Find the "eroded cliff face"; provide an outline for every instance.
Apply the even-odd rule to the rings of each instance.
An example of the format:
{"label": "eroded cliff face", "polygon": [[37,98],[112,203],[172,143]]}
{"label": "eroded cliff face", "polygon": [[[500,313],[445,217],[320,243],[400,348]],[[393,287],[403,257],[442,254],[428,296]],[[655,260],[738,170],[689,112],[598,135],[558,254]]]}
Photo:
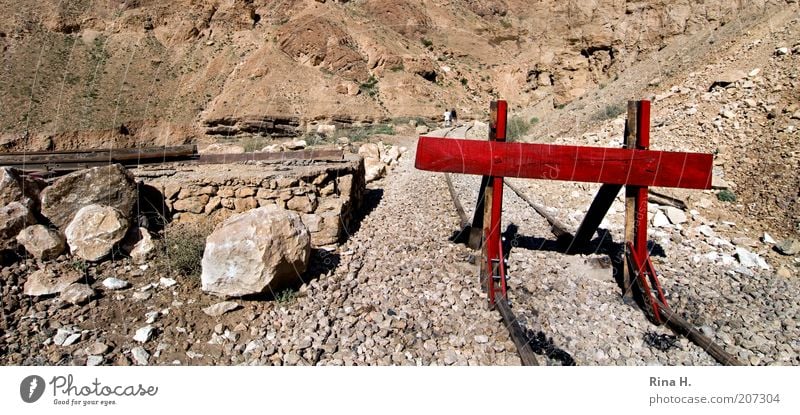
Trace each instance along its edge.
{"label": "eroded cliff face", "polygon": [[[766,15],[780,8],[797,7],[794,0],[721,1],[602,1],[456,0],[447,2],[412,0],[180,0],[167,2],[150,0],[1,1],[5,12],[0,18],[0,47],[3,51],[0,81],[0,145],[7,150],[123,145],[161,145],[206,138],[218,134],[290,134],[301,131],[306,121],[328,119],[350,122],[367,122],[403,116],[437,117],[444,107],[460,107],[462,117],[483,116],[490,100],[501,97],[520,107],[554,108],[567,103],[605,84],[646,54],[700,31],[710,31],[743,16]],[[255,119],[265,128],[237,128]]]}

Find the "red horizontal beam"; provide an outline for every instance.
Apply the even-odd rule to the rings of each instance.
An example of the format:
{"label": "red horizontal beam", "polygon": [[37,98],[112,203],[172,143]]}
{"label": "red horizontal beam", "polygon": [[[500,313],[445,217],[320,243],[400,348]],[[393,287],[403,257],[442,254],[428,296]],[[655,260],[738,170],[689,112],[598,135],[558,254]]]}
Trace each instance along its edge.
{"label": "red horizontal beam", "polygon": [[627,149],[523,143],[510,143],[431,137],[419,137],[415,166],[419,169],[430,171],[508,177],[589,182],[626,185],[707,189],[711,188],[712,154]]}

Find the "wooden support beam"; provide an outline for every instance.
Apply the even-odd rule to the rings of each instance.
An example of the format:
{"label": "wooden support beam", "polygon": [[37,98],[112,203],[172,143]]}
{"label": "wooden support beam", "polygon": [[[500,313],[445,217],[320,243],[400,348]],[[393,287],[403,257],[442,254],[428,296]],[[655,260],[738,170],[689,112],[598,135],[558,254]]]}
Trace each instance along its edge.
{"label": "wooden support beam", "polygon": [[[627,250],[627,243],[634,240],[636,196],[635,188],[626,185],[625,190],[625,205],[624,250]],[[636,145],[637,123],[637,119],[638,105],[636,101],[628,101],[627,112],[628,110],[624,134],[624,139],[623,146],[628,149],[634,149]],[[622,272],[623,288],[622,286],[623,302],[630,304],[634,304],[633,297],[632,285],[636,279],[629,265],[627,260],[624,259]]]}
{"label": "wooden support beam", "polygon": [[587,213],[578,229],[567,252],[577,252],[583,249],[589,243],[622,187],[622,185],[612,184],[603,184],[596,195]]}
{"label": "wooden support beam", "polygon": [[656,151],[629,149],[522,143],[488,142],[458,139],[447,139],[423,136],[419,138],[416,162],[416,168],[431,171],[508,177],[591,182],[624,185],[672,187],[711,189],[712,158],[711,154]]}

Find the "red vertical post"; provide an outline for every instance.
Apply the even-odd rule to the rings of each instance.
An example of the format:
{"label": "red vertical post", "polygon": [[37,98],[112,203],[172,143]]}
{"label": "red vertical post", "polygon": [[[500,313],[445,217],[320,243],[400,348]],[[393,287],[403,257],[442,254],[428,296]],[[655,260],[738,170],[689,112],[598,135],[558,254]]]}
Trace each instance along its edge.
{"label": "red vertical post", "polygon": [[[642,186],[636,189],[636,200],[635,245],[638,257],[643,259],[648,257],[647,240],[648,216],[647,206],[648,192],[648,187]],[[637,121],[636,149],[645,150],[649,149],[650,119],[650,101],[644,100],[638,102]]]}
{"label": "red vertical post", "polygon": [[[506,285],[504,272],[501,239],[501,226],[503,191],[503,177],[497,176],[491,176],[490,183],[491,200],[490,218],[489,222],[485,227],[485,233],[486,264],[488,275],[488,291],[490,304],[494,304],[496,286],[495,277],[499,275],[499,282],[502,296],[506,297]],[[489,140],[501,142],[506,141],[507,101],[497,101],[495,105],[496,117]],[[495,160],[494,163],[502,163],[504,160]]]}

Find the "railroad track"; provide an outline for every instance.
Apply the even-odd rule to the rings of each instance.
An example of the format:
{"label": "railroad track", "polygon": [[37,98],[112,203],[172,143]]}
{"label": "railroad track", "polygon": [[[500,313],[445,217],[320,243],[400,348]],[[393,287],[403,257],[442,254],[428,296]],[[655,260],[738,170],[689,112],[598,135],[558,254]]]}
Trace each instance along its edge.
{"label": "railroad track", "polygon": [[[721,364],[733,366],[743,365],[736,358],[728,353],[720,346],[701,332],[692,324],[665,304],[659,302],[661,317],[667,326],[674,332],[685,337],[700,347]],[[513,311],[510,303],[498,293],[495,297],[495,307],[502,316],[502,321],[517,349],[523,365],[538,365],[538,360],[532,346],[538,341],[522,326]],[[550,224],[552,234],[558,238],[573,238],[575,233],[547,211],[546,207],[535,202],[507,179],[503,183]],[[462,229],[462,233],[471,235],[470,242],[471,247],[476,248],[474,244],[475,234],[481,235],[481,230],[472,228],[472,221],[468,216],[453,184],[451,174],[445,173],[444,177]],[[649,310],[651,317],[653,311]],[[478,260],[478,265],[483,262]]]}
{"label": "railroad track", "polygon": [[295,160],[336,161],[344,160],[343,150],[333,149],[306,150],[278,152],[255,152],[236,154],[199,154],[196,145],[182,145],[173,147],[127,148],[109,149],[94,149],[58,151],[0,153],[0,166],[14,167],[27,172],[45,172],[56,175],[82,169],[118,163],[129,167],[134,166],[155,165],[173,162],[182,162],[194,164],[216,164],[250,162],[277,162]]}

